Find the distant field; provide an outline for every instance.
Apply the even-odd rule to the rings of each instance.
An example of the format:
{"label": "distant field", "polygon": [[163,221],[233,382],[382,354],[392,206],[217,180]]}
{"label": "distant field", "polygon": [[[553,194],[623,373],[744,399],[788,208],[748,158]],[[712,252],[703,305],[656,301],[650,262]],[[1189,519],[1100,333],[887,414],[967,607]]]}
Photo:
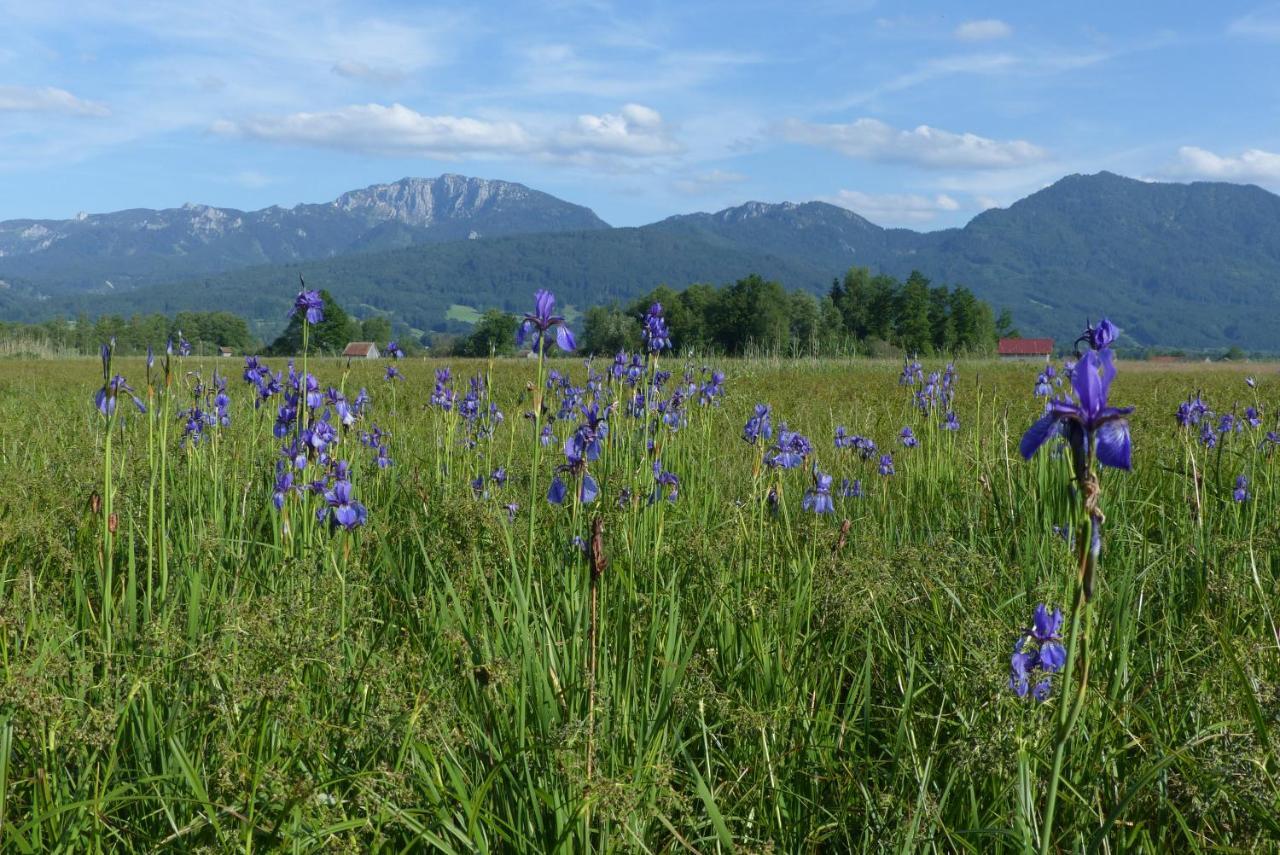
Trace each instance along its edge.
{"label": "distant field", "polygon": [[[900,385],[901,364],[861,361],[663,360],[657,389],[648,370],[615,378],[608,360],[550,359],[559,379],[538,383],[536,360],[398,362],[403,379],[384,380],[386,365],[308,360],[319,386],[301,421],[276,428],[285,399],[243,381],[243,360],[174,360],[171,385],[137,358],[114,364],[148,406],[145,416],[122,396],[110,422],[93,405],[103,374],[98,360],[0,360],[0,669],[0,849],[7,851],[731,851],[1019,851],[1039,845],[1058,722],[1072,687],[1058,672],[1043,704],[1010,691],[1010,654],[1038,602],[1071,609],[1077,571],[1072,546],[1054,528],[1080,530],[1067,461],[1051,444],[1028,463],[1016,453],[1020,436],[1043,412],[1034,363],[961,362],[947,398],[922,411],[915,397],[945,362],[927,360],[913,385]],[[1266,850],[1280,836],[1280,462],[1266,432],[1280,430],[1280,372],[1276,365],[1120,364],[1110,403],[1132,405],[1133,471],[1102,470],[1103,542],[1090,618],[1089,678],[1063,765],[1053,844],[1064,851]],[[763,465],[785,427],[810,439],[803,463],[790,470]],[[1198,390],[1213,412],[1191,429],[1177,425],[1178,405]],[[742,439],[757,402],[771,405],[772,441]],[[592,519],[600,517],[606,562],[592,598]],[[836,447],[837,428],[874,441],[874,453]],[[448,317],[474,323],[477,312],[455,304]],[[830,475],[830,514],[823,510],[820,473]],[[545,398],[542,418],[532,419],[535,389]],[[224,404],[213,372],[227,372]]]}
{"label": "distant field", "polygon": [[481,312],[473,307],[460,304],[452,304],[447,311],[446,315],[446,319],[471,324],[478,322],[481,316]]}

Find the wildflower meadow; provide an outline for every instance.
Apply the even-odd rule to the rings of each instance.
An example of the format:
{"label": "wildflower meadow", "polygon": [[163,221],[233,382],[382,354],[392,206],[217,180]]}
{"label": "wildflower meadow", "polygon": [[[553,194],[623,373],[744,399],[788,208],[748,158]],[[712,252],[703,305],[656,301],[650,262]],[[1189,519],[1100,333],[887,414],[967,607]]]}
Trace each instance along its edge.
{"label": "wildflower meadow", "polygon": [[1111,322],[1085,323],[1068,359],[1042,362],[726,359],[674,352],[661,304],[643,318],[641,351],[587,358],[551,294],[539,291],[515,330],[529,359],[410,359],[391,341],[382,360],[350,362],[309,354],[306,333],[325,313],[319,293],[300,292],[303,350],[293,358],[194,358],[182,340],[156,342],[146,358],[120,356],[104,341],[99,359],[0,362],[0,849],[6,852],[90,851],[801,852],[1245,851],[1275,847],[1280,835],[1280,372],[1273,366],[1148,365],[1117,360]]}

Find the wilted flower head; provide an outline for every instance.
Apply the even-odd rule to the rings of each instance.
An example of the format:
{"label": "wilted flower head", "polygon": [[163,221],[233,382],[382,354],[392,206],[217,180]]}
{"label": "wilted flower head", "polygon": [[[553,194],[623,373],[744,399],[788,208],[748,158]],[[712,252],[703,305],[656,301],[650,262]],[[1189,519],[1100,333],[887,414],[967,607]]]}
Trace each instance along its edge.
{"label": "wilted flower head", "polygon": [[544,288],[535,292],[535,308],[533,312],[524,313],[524,318],[517,330],[516,346],[523,346],[527,337],[532,336],[532,349],[538,353],[543,353],[550,332],[554,329],[555,343],[562,351],[571,352],[576,349],[576,343],[573,335],[565,323],[565,317],[555,314],[555,296]]}

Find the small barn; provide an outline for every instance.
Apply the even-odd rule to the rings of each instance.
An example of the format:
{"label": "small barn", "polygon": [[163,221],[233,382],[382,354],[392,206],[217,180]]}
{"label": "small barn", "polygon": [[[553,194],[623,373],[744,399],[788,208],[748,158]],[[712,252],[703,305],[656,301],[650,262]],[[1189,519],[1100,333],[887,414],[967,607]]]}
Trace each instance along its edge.
{"label": "small barn", "polygon": [[232,357],[234,354],[232,349],[228,347],[220,346],[219,349],[219,355],[222,357]]}
{"label": "small barn", "polygon": [[1054,343],[1053,339],[1045,338],[1000,338],[998,344],[998,354],[1000,358],[1005,359],[1045,358],[1051,356],[1053,352]]}
{"label": "small barn", "polygon": [[378,359],[380,355],[377,347],[374,342],[350,342],[343,351],[342,356],[347,358],[368,359]]}

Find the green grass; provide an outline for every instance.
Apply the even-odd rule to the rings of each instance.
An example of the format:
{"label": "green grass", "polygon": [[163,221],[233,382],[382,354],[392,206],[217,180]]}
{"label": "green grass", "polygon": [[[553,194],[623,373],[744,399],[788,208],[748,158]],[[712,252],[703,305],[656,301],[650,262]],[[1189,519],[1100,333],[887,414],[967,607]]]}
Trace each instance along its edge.
{"label": "green grass", "polygon": [[[370,389],[373,409],[341,441],[368,524],[348,534],[315,522],[318,497],[290,497],[282,514],[273,508],[275,402],[256,410],[238,362],[178,360],[168,398],[158,381],[147,417],[121,402],[105,487],[106,425],[90,399],[102,381],[97,360],[0,362],[0,846],[3,851],[859,851],[1020,851],[1037,847],[1062,686],[1042,705],[1007,690],[1010,647],[1037,602],[1070,604],[1074,556],[1051,527],[1072,521],[1066,462],[1047,453],[1024,463],[1015,443],[1043,406],[1030,395],[1037,366],[959,363],[957,434],[918,414],[891,363],[739,361],[724,363],[726,396],[717,407],[688,403],[688,422],[674,431],[615,413],[594,474],[602,490],[597,504],[552,506],[543,499],[573,422],[551,421],[557,439],[544,448],[534,442],[531,360],[452,362],[460,398],[471,375],[491,373],[490,392],[506,418],[472,448],[459,412],[426,407],[438,361],[402,361],[405,383],[385,383],[382,366],[308,360],[323,385]],[[1280,482],[1273,445],[1259,442],[1280,409],[1280,374],[1257,365],[1258,389],[1246,388],[1243,368],[1121,366],[1111,399],[1134,406],[1135,471],[1102,473],[1105,538],[1093,615],[1090,687],[1065,762],[1053,844],[1063,850],[1178,852],[1267,849],[1280,835],[1280,635]],[[863,481],[864,498],[839,498],[829,517],[801,512],[808,473],[759,470],[760,451],[739,438],[755,402],[772,403],[773,421],[809,435],[820,470]],[[1197,388],[1220,413],[1258,403],[1266,420],[1207,451],[1173,422],[1178,403]],[[231,421],[198,445],[178,446],[193,376],[230,370]],[[589,558],[572,543],[600,515],[608,564],[599,580],[593,681]],[[895,458],[894,477],[831,443],[836,424],[872,438]],[[647,442],[681,482],[678,501],[645,502],[653,483]],[[357,437],[374,423],[387,432],[392,467],[379,471]],[[509,479],[477,498],[467,481],[503,466]],[[141,360],[116,366],[147,397]],[[1234,478],[1249,476],[1249,501],[1231,501]],[[914,450],[896,442],[905,424],[922,438]],[[580,360],[547,364],[584,381]],[[772,487],[781,495],[776,515],[763,499]]]}

